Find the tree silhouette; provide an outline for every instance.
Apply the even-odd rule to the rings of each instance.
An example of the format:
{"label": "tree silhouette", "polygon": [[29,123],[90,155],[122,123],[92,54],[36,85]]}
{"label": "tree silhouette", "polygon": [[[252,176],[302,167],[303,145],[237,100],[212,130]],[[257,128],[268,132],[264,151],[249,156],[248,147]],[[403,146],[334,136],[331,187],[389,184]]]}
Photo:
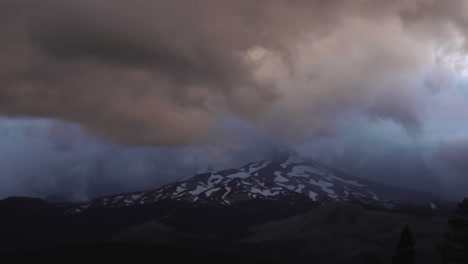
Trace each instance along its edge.
{"label": "tree silhouette", "polygon": [[448,263],[468,263],[468,197],[465,197],[461,202],[457,203],[457,207],[455,211],[455,217],[451,218],[448,222],[450,230],[446,236],[446,242],[441,246],[442,252],[442,259],[441,263],[445,264]]}
{"label": "tree silhouette", "polygon": [[398,242],[396,255],[394,256],[392,260],[392,264],[414,264],[414,260],[415,250],[414,252],[415,241],[412,233],[408,226],[405,226],[402,231],[401,233],[399,242]]}

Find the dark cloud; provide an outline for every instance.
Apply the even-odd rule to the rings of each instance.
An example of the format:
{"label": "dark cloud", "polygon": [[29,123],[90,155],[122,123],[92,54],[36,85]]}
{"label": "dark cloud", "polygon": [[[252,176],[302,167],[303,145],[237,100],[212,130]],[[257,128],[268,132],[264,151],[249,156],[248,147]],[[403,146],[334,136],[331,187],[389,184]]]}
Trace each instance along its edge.
{"label": "dark cloud", "polygon": [[[181,1],[117,0],[111,1],[5,0],[0,3],[0,113],[11,116],[40,116],[57,118],[80,123],[91,133],[126,144],[178,145],[183,146],[206,142],[216,134],[225,133],[219,129],[226,116],[234,115],[270,134],[290,139],[301,139],[330,134],[341,112],[355,111],[393,120],[414,131],[422,131],[418,109],[419,99],[413,96],[414,76],[433,64],[433,46],[452,44],[453,40],[467,35],[466,2],[461,0],[437,1],[426,0],[396,1],[343,0],[323,1],[274,1],[252,0],[230,1],[199,0]],[[389,98],[406,98],[397,109]]]}
{"label": "dark cloud", "polygon": [[[266,158],[279,147],[301,148],[305,141],[314,146],[300,153],[362,176],[395,184],[433,191],[438,186],[449,186],[440,192],[448,194],[458,186],[466,186],[465,141],[453,140],[455,131],[464,130],[460,121],[467,118],[466,95],[454,89],[453,71],[444,68],[451,57],[463,57],[467,50],[468,22],[468,2],[464,0],[404,0],[386,1],[364,0],[237,0],[178,0],[168,1],[146,0],[1,0],[0,8],[0,114],[13,117],[46,117],[74,122],[80,125],[80,129],[57,122],[45,134],[34,128],[20,130],[28,137],[16,140],[2,133],[0,155],[0,193],[6,195],[20,194],[46,196],[52,194],[78,199],[159,185],[212,165],[219,168],[241,165],[248,161]],[[85,137],[82,130],[106,140],[129,146],[114,145]],[[347,123],[361,118],[366,125],[356,128]],[[468,62],[459,59],[453,68],[462,69]],[[378,127],[371,134],[377,138],[369,140],[370,123]],[[405,130],[388,136],[397,127]],[[362,138],[352,138],[353,133],[360,134]]]}

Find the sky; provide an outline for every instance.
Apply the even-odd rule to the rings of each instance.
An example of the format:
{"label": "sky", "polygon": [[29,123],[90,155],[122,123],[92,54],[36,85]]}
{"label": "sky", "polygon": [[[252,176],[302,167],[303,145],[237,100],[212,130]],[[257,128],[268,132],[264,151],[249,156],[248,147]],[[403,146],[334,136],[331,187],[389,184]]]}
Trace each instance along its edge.
{"label": "sky", "polygon": [[290,149],[305,157],[318,160],[359,176],[413,189],[434,192],[451,199],[457,199],[466,194],[468,163],[468,31],[468,2],[463,0],[274,0],[180,0],[168,1],[80,0],[2,0],[0,8],[0,198],[15,195],[37,196],[52,199],[82,200],[118,192],[153,188],[213,166],[222,169],[259,159],[267,159],[277,149]]}

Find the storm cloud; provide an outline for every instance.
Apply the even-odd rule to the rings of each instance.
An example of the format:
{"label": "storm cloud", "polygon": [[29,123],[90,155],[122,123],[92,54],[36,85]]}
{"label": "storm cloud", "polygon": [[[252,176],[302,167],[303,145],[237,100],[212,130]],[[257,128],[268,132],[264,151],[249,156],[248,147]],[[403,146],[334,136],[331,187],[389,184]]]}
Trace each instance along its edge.
{"label": "storm cloud", "polygon": [[187,146],[206,142],[225,133],[222,123],[232,115],[271,135],[290,140],[302,140],[333,134],[336,124],[344,113],[354,112],[378,119],[390,119],[405,127],[409,133],[420,134],[423,128],[419,109],[424,76],[439,65],[437,54],[467,49],[465,39],[468,32],[467,5],[464,0],[434,1],[429,0],[393,1],[345,0],[323,1],[246,1],[193,0],[188,1],[108,0],[58,1],[4,0],[0,5],[0,113],[9,116],[51,117],[79,123],[90,133],[124,144],[143,145]]}
{"label": "storm cloud", "polygon": [[305,157],[315,159],[360,176],[401,186],[441,193],[453,199],[465,194],[467,142],[468,88],[468,2],[463,0],[237,0],[176,0],[170,1],[126,0],[2,0],[0,4],[0,115],[8,118],[0,120],[0,195],[61,196],[75,201],[112,193],[156,187],[206,169],[210,165],[218,169],[240,166],[249,161],[267,159],[277,149],[293,149]]}

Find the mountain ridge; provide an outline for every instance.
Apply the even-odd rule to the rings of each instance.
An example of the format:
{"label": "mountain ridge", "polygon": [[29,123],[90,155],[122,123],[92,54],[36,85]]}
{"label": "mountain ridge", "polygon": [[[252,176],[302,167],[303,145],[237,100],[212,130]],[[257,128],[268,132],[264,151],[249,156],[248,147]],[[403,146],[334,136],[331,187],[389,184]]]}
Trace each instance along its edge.
{"label": "mountain ridge", "polygon": [[206,204],[229,205],[237,202],[255,199],[266,200],[278,200],[285,199],[294,200],[309,199],[313,202],[319,203],[336,202],[356,202],[371,206],[385,208],[391,210],[410,206],[414,206],[434,210],[445,206],[445,202],[435,195],[391,186],[354,176],[317,162],[300,158],[298,155],[288,153],[288,155],[278,155],[271,160],[265,160],[249,163],[241,167],[216,171],[210,170],[152,190],[136,192],[130,192],[97,198],[87,202],[77,203],[65,203],[60,206],[67,207],[68,213],[79,213],[91,208],[101,207],[110,208],[150,204],[162,200],[174,200],[196,205]]}

